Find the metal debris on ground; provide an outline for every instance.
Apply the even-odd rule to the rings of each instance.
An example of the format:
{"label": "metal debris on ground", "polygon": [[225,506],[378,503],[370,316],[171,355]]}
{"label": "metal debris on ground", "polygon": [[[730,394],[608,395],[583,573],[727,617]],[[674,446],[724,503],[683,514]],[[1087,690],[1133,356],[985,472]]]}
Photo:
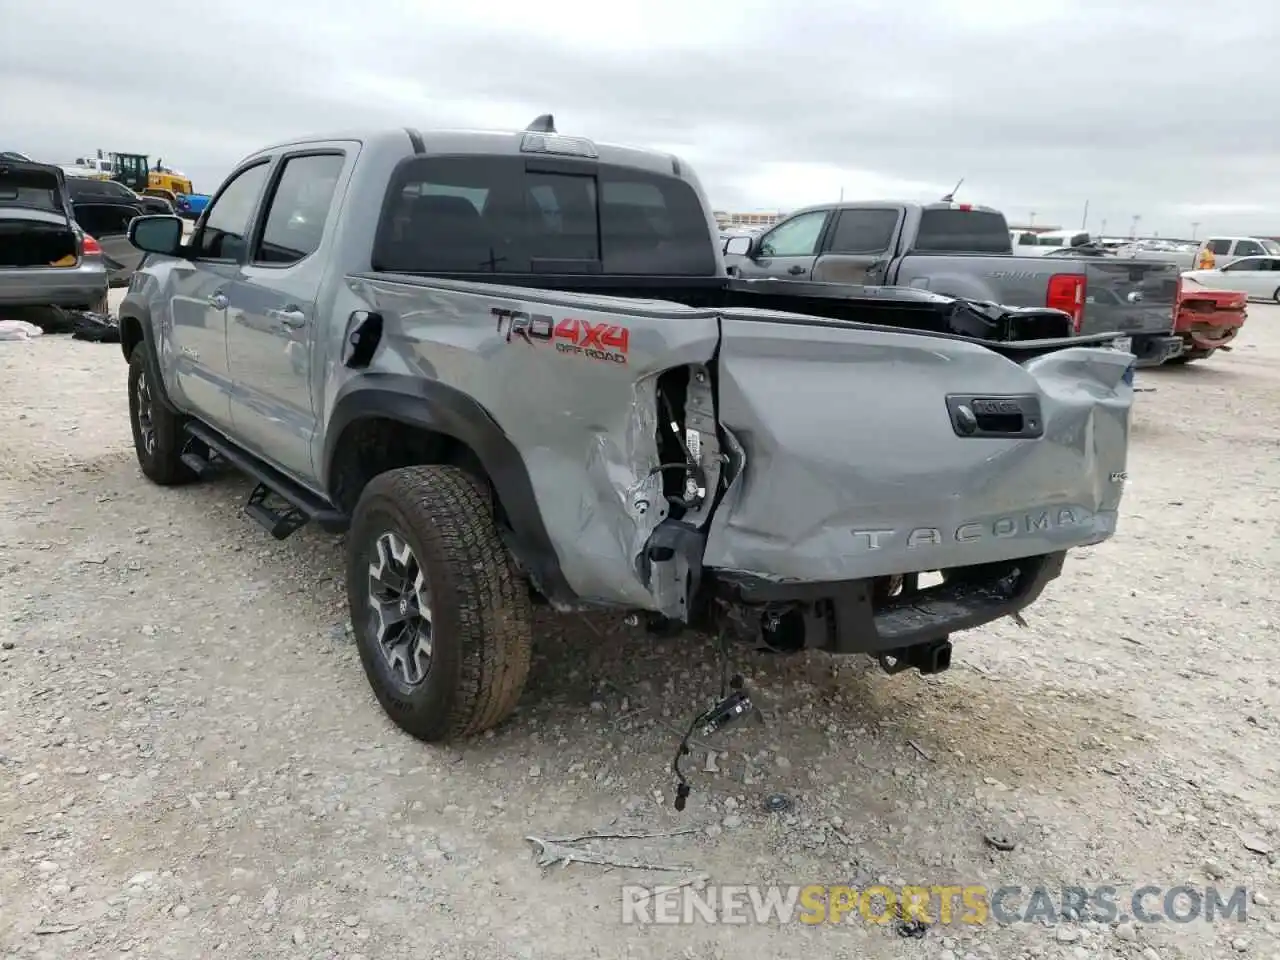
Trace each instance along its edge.
{"label": "metal debris on ground", "polygon": [[929,762],[933,762],[934,758],[915,741],[908,738],[907,742],[920,757]]}
{"label": "metal debris on ground", "polygon": [[55,935],[73,932],[80,929],[79,924],[43,924],[32,931],[35,936],[42,936]]}
{"label": "metal debris on ground", "polygon": [[[565,867],[574,862],[618,868],[673,872],[688,871],[694,868],[688,864],[658,864],[632,859],[607,855],[557,842],[528,835],[525,840],[535,845],[534,856],[535,863],[541,868],[546,869],[559,864]],[[581,839],[598,839],[594,837]]]}
{"label": "metal debris on ground", "polygon": [[585,835],[563,838],[548,838],[547,842],[557,844],[567,844],[592,840],[634,840],[663,839],[698,834],[698,830],[690,828],[680,830],[645,833],[590,833]]}

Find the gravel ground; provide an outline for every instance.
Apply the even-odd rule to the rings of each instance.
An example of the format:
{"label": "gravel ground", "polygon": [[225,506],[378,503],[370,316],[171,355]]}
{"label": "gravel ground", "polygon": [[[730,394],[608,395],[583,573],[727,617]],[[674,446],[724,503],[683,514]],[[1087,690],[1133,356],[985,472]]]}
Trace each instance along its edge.
{"label": "gravel ground", "polygon": [[[1008,621],[960,637],[952,670],[940,677],[884,676],[860,659],[742,655],[738,663],[766,707],[766,723],[726,731],[713,761],[696,748],[690,808],[676,815],[669,767],[678,727],[716,691],[712,646],[701,639],[652,640],[609,619],[543,617],[533,677],[517,715],[493,735],[439,750],[401,736],[382,715],[367,687],[345,624],[339,542],[309,528],[279,544],[240,513],[248,484],[232,475],[185,489],[159,490],[140,477],[130,446],[119,348],[56,338],[0,346],[0,953],[38,957],[412,958],[777,957],[1071,958],[1280,957],[1280,798],[1276,572],[1280,482],[1280,308],[1256,305],[1236,351],[1184,368],[1142,372],[1125,514],[1112,542],[1076,553],[1022,628]],[[873,883],[1068,885],[1245,885],[1253,892],[1246,923],[1029,923],[933,926],[915,940],[891,924],[622,926],[620,885],[653,881],[654,873],[584,864],[540,871],[525,838],[693,829],[680,836],[589,845],[598,852],[687,867],[717,883]],[[794,806],[768,813],[763,798],[781,792]],[[1014,841],[1010,851],[984,841],[992,833]]]}

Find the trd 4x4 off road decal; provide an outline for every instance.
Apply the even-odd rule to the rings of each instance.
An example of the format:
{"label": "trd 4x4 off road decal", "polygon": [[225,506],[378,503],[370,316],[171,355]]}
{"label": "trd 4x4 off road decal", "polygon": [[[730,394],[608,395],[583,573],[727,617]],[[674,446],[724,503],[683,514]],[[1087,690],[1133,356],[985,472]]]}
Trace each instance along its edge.
{"label": "trd 4x4 off road decal", "polygon": [[496,317],[498,333],[509,343],[515,338],[530,344],[553,344],[558,352],[621,364],[626,364],[629,347],[629,329],[623,326],[601,322],[597,323],[573,318],[564,318],[558,321],[550,315],[534,314],[501,308],[491,308],[491,313]]}

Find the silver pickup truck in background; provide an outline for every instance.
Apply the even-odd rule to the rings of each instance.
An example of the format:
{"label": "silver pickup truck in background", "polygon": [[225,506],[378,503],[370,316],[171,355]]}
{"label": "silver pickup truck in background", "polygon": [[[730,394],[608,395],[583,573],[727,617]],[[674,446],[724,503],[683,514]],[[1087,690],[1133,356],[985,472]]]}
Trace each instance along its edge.
{"label": "silver pickup truck in background", "polygon": [[1051,256],[1013,257],[1008,224],[1000,211],[980,206],[943,201],[935,203],[883,202],[834,203],[803,208],[755,238],[733,237],[723,247],[728,271],[737,277],[786,279],[868,286],[909,286],[941,294],[1020,307],[1053,307],[1073,315],[1076,334],[1116,332],[1129,336],[1140,366],[1158,365],[1182,350],[1173,330],[1180,283],[1178,267],[1168,262],[1133,260],[1086,261]]}

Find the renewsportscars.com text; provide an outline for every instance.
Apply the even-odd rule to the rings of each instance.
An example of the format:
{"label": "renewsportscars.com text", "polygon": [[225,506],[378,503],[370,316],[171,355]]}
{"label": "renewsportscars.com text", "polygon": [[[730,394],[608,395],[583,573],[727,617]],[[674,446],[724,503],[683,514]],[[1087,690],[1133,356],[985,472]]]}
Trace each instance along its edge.
{"label": "renewsportscars.com text", "polygon": [[622,888],[622,922],[628,924],[833,924],[862,921],[882,924],[897,921],[947,925],[971,925],[1092,920],[1102,923],[1137,921],[1146,924],[1234,921],[1246,922],[1247,888],[1223,890],[1213,887],[1143,885],[1132,889],[1112,886],[1082,887],[947,885],[889,887],[879,885],[860,888],[843,885],[813,884],[802,886],[721,885],[700,888],[628,886]]}

